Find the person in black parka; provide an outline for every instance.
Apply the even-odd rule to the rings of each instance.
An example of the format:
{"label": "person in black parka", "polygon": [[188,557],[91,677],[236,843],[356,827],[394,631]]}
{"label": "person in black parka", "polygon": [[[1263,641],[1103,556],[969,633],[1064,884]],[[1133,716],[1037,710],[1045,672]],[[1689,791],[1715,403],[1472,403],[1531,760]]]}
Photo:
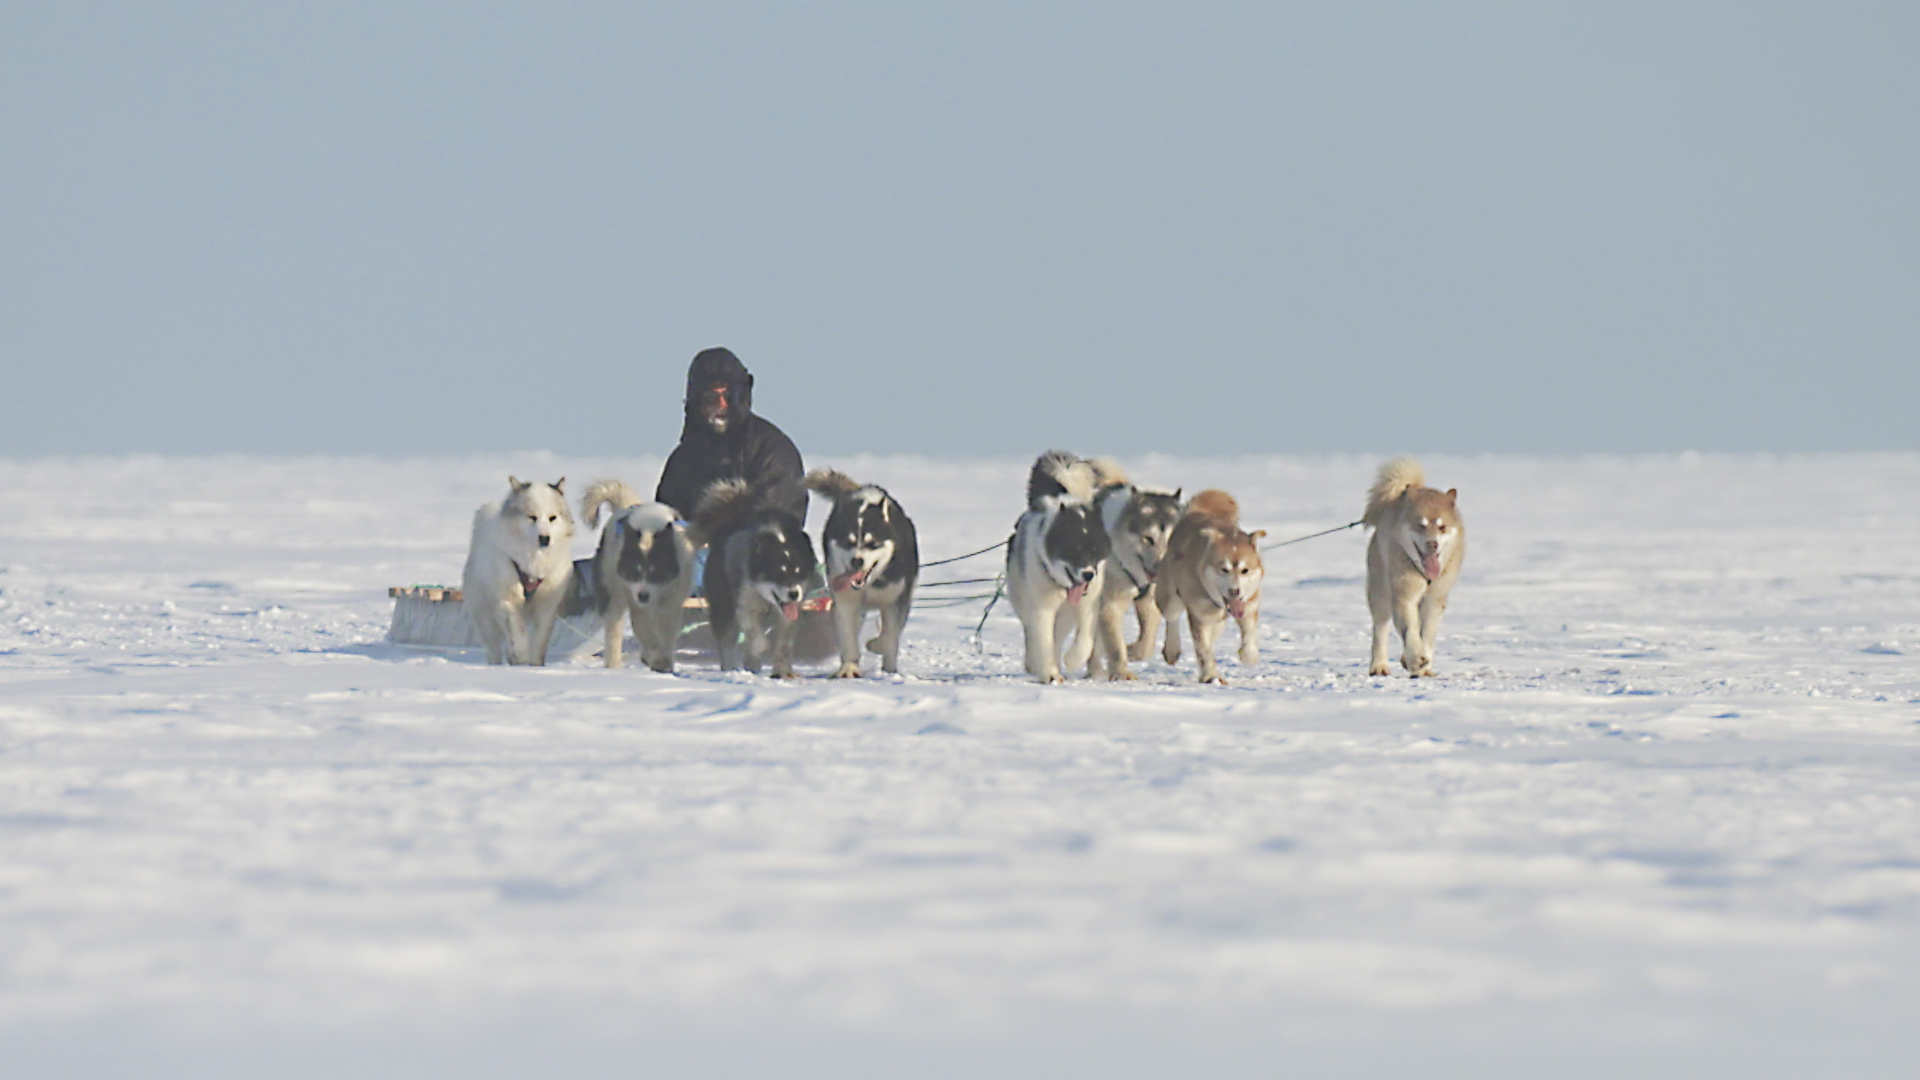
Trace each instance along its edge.
{"label": "person in black parka", "polygon": [[683,518],[693,514],[702,495],[715,480],[746,479],[761,504],[789,511],[804,522],[808,505],[802,457],[792,440],[774,424],[751,412],[752,374],[728,348],[706,348],[693,359],[687,377],[684,424],[680,442],[666,462],[654,498],[675,508]]}

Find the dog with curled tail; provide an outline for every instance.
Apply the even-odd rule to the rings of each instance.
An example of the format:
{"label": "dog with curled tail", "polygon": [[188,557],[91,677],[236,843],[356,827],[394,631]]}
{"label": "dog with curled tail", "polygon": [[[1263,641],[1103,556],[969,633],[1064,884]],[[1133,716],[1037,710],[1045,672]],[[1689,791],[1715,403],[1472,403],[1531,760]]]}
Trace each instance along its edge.
{"label": "dog with curled tail", "polygon": [[1442,492],[1426,486],[1424,472],[1417,460],[1402,455],[1383,464],[1369,493],[1362,522],[1373,529],[1367,555],[1367,597],[1373,624],[1370,676],[1389,675],[1388,650],[1392,631],[1397,629],[1404,643],[1400,661],[1410,677],[1432,676],[1436,636],[1452,589],[1460,574],[1466,549],[1464,525],[1457,505],[1457,488]]}

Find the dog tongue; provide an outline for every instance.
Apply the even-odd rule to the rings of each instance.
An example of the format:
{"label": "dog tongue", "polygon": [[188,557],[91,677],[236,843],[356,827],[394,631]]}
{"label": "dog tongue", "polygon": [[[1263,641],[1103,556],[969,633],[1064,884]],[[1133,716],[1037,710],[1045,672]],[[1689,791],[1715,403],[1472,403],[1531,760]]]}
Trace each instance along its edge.
{"label": "dog tongue", "polygon": [[1068,604],[1077,605],[1081,602],[1087,589],[1087,584],[1083,582],[1073,586],[1068,592],[1067,597]]}
{"label": "dog tongue", "polygon": [[1227,605],[1227,609],[1229,613],[1233,618],[1238,619],[1244,616],[1245,606],[1244,599],[1237,597],[1228,600]]}
{"label": "dog tongue", "polygon": [[1437,579],[1441,572],[1441,565],[1437,552],[1425,554],[1422,566],[1423,574],[1431,581]]}
{"label": "dog tongue", "polygon": [[799,605],[795,603],[782,604],[782,613],[786,621],[791,622],[797,620],[799,613]]}
{"label": "dog tongue", "polygon": [[867,575],[865,569],[858,571],[852,571],[836,576],[831,583],[831,588],[835,591],[842,591],[852,588],[859,588],[863,586]]}

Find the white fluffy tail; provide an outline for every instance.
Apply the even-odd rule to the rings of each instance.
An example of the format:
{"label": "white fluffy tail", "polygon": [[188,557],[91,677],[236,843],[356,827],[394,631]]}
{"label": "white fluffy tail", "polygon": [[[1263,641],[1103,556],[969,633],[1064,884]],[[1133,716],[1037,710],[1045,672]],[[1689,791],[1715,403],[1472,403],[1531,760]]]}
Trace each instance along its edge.
{"label": "white fluffy tail", "polygon": [[1108,458],[1095,458],[1086,462],[1094,472],[1096,488],[1106,488],[1116,486],[1131,486],[1130,478],[1125,469],[1117,462]]}
{"label": "white fluffy tail", "polygon": [[1369,526],[1377,526],[1388,504],[1399,498],[1410,489],[1425,486],[1424,471],[1419,463],[1411,456],[1397,456],[1380,466],[1375,483],[1371,487],[1362,521]]}
{"label": "white fluffy tail", "polygon": [[609,505],[614,513],[643,502],[636,492],[624,482],[618,480],[602,479],[593,482],[582,497],[579,504],[583,518],[590,529],[599,525],[600,509],[602,504]]}
{"label": "white fluffy tail", "polygon": [[1040,509],[1041,500],[1048,497],[1064,495],[1077,500],[1092,500],[1097,482],[1097,474],[1093,465],[1070,453],[1054,450],[1041,455],[1034,464],[1030,472],[1028,487],[1029,505],[1031,509]]}
{"label": "white fluffy tail", "polygon": [[836,499],[860,490],[863,486],[842,472],[829,468],[817,468],[807,473],[804,483],[807,488],[830,499]]}

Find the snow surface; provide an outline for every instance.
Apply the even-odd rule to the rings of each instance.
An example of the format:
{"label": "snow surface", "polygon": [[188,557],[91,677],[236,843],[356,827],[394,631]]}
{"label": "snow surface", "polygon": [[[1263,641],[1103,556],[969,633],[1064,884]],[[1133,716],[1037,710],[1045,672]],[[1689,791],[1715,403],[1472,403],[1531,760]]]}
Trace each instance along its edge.
{"label": "snow surface", "polygon": [[[1019,670],[1020,629],[1003,603],[974,645],[980,601],[916,611],[897,679],[775,681],[692,666],[673,676],[602,669],[590,654],[542,670],[387,644],[388,585],[456,582],[473,508],[521,478],[652,482],[660,462],[525,455],[427,460],[152,458],[12,460],[0,501],[0,1035],[15,1075],[429,1074],[568,1075],[1274,1075],[1284,1062],[1319,1074],[1712,1075],[1905,1073],[1920,967],[1920,455],[1426,460],[1432,482],[1459,489],[1471,546],[1430,680],[1368,679],[1361,530],[1270,552],[1259,666],[1238,667],[1225,633],[1226,689],[1195,686],[1192,662],[1146,665],[1139,685],[1034,686]],[[1355,519],[1375,458],[1145,459],[1128,462],[1139,482],[1228,489],[1275,539]],[[871,457],[822,462],[890,488],[916,518],[929,560],[1001,540],[1019,511],[1026,462]],[[926,572],[929,581],[992,576],[991,556]]]}

